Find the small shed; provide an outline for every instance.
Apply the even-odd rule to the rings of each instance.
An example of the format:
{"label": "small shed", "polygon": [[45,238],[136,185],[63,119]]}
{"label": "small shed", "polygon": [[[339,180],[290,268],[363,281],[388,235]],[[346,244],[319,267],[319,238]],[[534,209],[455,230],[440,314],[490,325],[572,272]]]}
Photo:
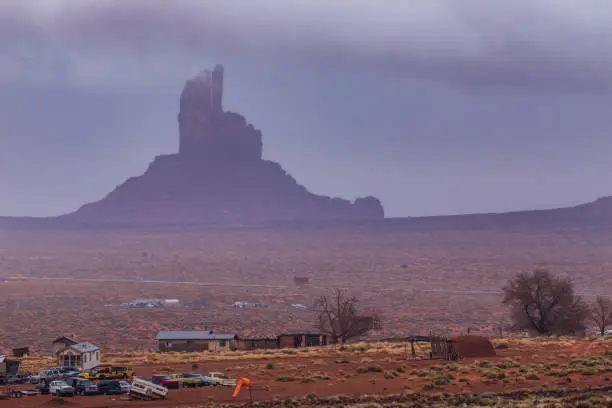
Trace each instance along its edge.
{"label": "small shed", "polygon": [[78,342],[74,338],[65,336],[62,336],[55,339],[52,344],[52,351],[54,355],[57,355],[57,353],[72,345],[78,344]]}
{"label": "small shed", "polygon": [[179,351],[222,351],[237,350],[238,335],[231,333],[217,333],[208,330],[200,331],[173,331],[165,330],[159,332],[156,337],[158,344],[158,350],[162,352]]}
{"label": "small shed", "polygon": [[496,355],[493,345],[489,339],[481,336],[468,335],[466,336],[462,336],[456,337],[450,340],[453,344],[454,347],[462,358],[477,357],[492,357]]}
{"label": "small shed", "polygon": [[7,356],[3,355],[0,355],[0,377],[4,377],[17,375],[20,366],[20,362],[13,360],[9,360]]}
{"label": "small shed", "polygon": [[57,353],[58,367],[75,367],[84,370],[89,370],[100,365],[101,359],[101,352],[99,347],[87,342],[81,342],[67,347]]}
{"label": "small shed", "polygon": [[12,351],[12,355],[15,357],[27,357],[29,354],[29,347],[21,347],[17,348],[13,348]]}

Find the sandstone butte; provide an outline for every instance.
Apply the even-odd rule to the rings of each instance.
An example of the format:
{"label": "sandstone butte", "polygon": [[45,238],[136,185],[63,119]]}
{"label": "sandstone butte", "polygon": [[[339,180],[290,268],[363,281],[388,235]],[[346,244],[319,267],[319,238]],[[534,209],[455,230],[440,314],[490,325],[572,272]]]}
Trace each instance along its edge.
{"label": "sandstone butte", "polygon": [[179,120],[179,153],[157,156],[141,176],[130,178],[99,201],[83,205],[75,212],[59,217],[72,222],[149,225],[177,225],[200,224],[244,225],[274,222],[349,220],[378,220],[384,218],[384,211],[379,199],[369,196],[352,201],[313,194],[283,170],[278,163],[262,159],[262,134],[241,115],[223,109],[223,67],[217,64],[212,71],[206,70],[186,82],[180,98]]}

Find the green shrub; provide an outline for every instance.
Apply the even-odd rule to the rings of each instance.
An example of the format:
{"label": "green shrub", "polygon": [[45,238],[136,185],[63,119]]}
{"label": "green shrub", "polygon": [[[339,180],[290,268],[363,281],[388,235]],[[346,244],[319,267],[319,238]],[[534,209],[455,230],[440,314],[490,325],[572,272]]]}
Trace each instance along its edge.
{"label": "green shrub", "polygon": [[266,369],[270,369],[268,370],[274,369],[274,367],[273,363],[270,362],[266,364]]}
{"label": "green shrub", "polygon": [[506,374],[502,371],[498,370],[490,370],[483,373],[483,377],[494,380],[502,380],[506,378]]}
{"label": "green shrub", "polygon": [[286,376],[281,376],[276,379],[277,382],[289,382],[296,381],[299,379],[297,378]]}
{"label": "green shrub", "polygon": [[583,370],[582,374],[585,376],[589,376],[596,375],[598,372],[599,371],[593,368],[588,368],[584,370]]}
{"label": "green shrub", "polygon": [[399,375],[395,372],[385,372],[384,377],[386,379],[393,379],[397,377]]}
{"label": "green shrub", "polygon": [[509,344],[504,342],[503,343],[499,343],[496,347],[496,349],[507,349],[509,348]]}
{"label": "green shrub", "polygon": [[364,366],[357,368],[357,372],[362,374],[365,373],[376,373],[383,372],[383,369],[379,366],[369,366],[363,367]]}

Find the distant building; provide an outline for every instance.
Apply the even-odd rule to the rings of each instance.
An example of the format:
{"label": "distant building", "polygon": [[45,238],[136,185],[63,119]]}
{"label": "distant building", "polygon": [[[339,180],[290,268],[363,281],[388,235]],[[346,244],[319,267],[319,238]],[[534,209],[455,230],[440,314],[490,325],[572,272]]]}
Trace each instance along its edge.
{"label": "distant building", "polygon": [[302,304],[292,304],[291,306],[298,309],[307,309],[308,307]]}
{"label": "distant building", "polygon": [[69,346],[74,345],[79,343],[75,339],[70,337],[63,336],[55,339],[52,344],[52,351],[55,356],[59,351],[63,350]]}
{"label": "distant building", "polygon": [[267,306],[261,303],[257,302],[239,301],[237,301],[233,303],[233,307],[238,308],[262,308],[267,307]]}
{"label": "distant building", "polygon": [[178,351],[222,351],[235,350],[238,338],[237,334],[225,333],[214,333],[213,331],[205,330],[203,331],[160,331],[156,337],[159,351],[163,352]]}
{"label": "distant building", "polygon": [[278,348],[297,348],[308,347],[323,346],[327,345],[327,336],[323,334],[307,333],[296,333],[292,334],[282,334],[278,336]]}
{"label": "distant building", "polygon": [[155,308],[162,307],[165,303],[160,299],[136,299],[130,302],[125,302],[120,304],[120,307],[125,308]]}
{"label": "distant building", "polygon": [[100,365],[101,359],[101,352],[99,347],[87,342],[83,342],[67,346],[65,349],[61,350],[56,354],[59,367],[76,367],[82,370],[89,370]]}

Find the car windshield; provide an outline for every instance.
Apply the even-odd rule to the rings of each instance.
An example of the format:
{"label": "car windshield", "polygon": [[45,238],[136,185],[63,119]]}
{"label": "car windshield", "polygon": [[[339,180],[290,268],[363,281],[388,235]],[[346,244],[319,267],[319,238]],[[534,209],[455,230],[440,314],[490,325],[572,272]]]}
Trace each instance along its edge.
{"label": "car windshield", "polygon": [[161,375],[154,377],[161,380],[171,380],[172,378],[172,377],[165,375]]}
{"label": "car windshield", "polygon": [[65,387],[69,385],[65,382],[58,382],[57,381],[56,386],[61,387]]}

